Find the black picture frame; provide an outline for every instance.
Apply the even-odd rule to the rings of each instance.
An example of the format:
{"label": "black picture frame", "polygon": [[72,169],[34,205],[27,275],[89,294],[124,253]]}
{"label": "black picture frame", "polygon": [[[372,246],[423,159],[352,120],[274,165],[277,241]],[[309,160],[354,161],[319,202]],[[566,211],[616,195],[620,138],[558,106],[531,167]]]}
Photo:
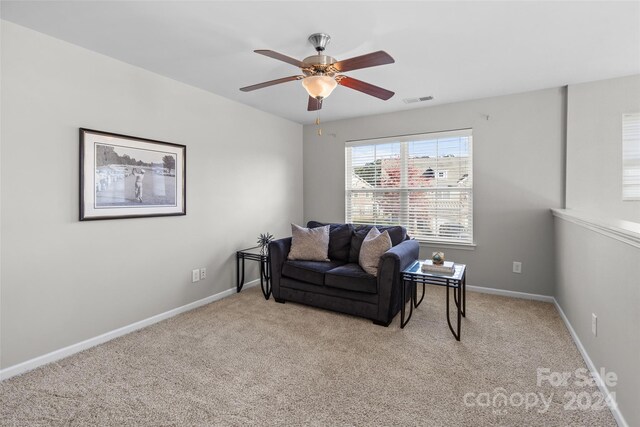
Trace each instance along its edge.
{"label": "black picture frame", "polygon": [[80,196],[79,221],[186,215],[186,146],[178,144],[84,128],[79,128],[80,151],[79,190]]}

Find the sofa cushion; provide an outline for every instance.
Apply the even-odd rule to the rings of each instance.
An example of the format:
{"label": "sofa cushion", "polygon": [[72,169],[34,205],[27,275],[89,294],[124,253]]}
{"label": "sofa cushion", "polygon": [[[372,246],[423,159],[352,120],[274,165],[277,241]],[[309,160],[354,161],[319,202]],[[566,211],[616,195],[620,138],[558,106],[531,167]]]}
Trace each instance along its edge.
{"label": "sofa cushion", "polygon": [[[280,297],[286,300],[296,301],[301,303],[330,309],[336,311],[342,311],[350,314],[361,315],[369,318],[371,314],[362,313],[363,304],[368,306],[370,304],[375,308],[374,317],[377,310],[379,299],[377,294],[367,293],[325,286],[320,286],[286,277],[282,277],[280,284]],[[331,302],[326,301],[328,298]]]}
{"label": "sofa cushion", "polygon": [[[359,263],[359,255],[362,243],[368,233],[373,226],[374,225],[361,225],[356,226],[352,236],[351,243],[349,261],[351,263]],[[405,240],[407,237],[406,229],[401,226],[391,226],[387,227],[383,226],[376,226],[380,232],[388,231],[393,247]]]}
{"label": "sofa cushion", "polygon": [[361,292],[374,294],[377,293],[377,279],[373,275],[366,273],[357,263],[349,263],[329,270],[325,275],[325,286],[342,289]]}
{"label": "sofa cushion", "polygon": [[282,269],[282,275],[305,282],[306,282],[322,286],[324,283],[325,272],[345,264],[341,261],[331,261],[327,262],[315,261],[288,260],[284,262]]}
{"label": "sofa cushion", "polygon": [[292,235],[291,247],[288,256],[289,261],[290,260],[329,261],[328,255],[329,235],[330,226],[313,228],[313,229],[301,227],[291,223]]}
{"label": "sofa cushion", "polygon": [[374,276],[377,276],[380,259],[385,252],[392,248],[391,240],[389,234],[386,230],[382,233],[375,227],[372,227],[362,243],[359,258],[359,264],[364,271]]}
{"label": "sofa cushion", "polygon": [[349,261],[351,241],[354,228],[352,224],[328,224],[315,221],[310,221],[306,224],[308,228],[315,228],[330,225],[328,255],[331,260],[342,260],[346,262]]}

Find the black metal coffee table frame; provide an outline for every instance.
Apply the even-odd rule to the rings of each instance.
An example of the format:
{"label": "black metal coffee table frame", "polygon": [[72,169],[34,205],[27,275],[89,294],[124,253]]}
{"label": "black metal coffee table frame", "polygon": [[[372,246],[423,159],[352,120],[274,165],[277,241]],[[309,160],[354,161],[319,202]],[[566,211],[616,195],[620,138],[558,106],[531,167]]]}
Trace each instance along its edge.
{"label": "black metal coffee table frame", "polygon": [[262,254],[259,250],[260,246],[244,249],[243,249],[236,252],[236,267],[237,289],[238,294],[243,289],[245,278],[245,260],[251,260],[258,261],[260,265],[260,283],[263,295],[268,300],[271,294],[271,281],[270,258],[269,254]]}
{"label": "black metal coffee table frame", "polygon": [[[417,308],[424,298],[425,292],[425,285],[445,286],[447,288],[446,293],[446,311],[448,326],[455,338],[460,342],[461,317],[466,317],[465,313],[466,307],[466,266],[463,264],[455,264],[455,273],[451,275],[440,274],[428,272],[421,272],[421,262],[417,261],[402,272],[403,285],[401,295],[401,328],[404,328],[409,321],[413,312],[414,307]],[[455,331],[453,327],[450,318],[450,289],[453,289],[454,302],[457,309],[457,326]],[[410,312],[405,321],[406,289],[407,285],[411,287],[411,293]],[[417,285],[421,283],[423,285],[422,290],[422,295],[419,301],[417,299]]]}

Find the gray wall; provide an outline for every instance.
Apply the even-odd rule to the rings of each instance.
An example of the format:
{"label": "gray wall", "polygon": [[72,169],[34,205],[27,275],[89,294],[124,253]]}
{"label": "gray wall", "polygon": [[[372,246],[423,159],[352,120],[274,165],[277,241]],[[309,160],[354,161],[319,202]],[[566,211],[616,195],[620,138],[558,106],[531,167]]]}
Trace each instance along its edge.
{"label": "gray wall", "polygon": [[[564,90],[560,88],[471,101],[368,117],[326,123],[322,125],[323,136],[318,136],[316,126],[310,125],[304,127],[304,220],[345,221],[345,191],[344,148],[347,140],[439,131],[473,127],[474,183],[474,231],[477,247],[472,251],[423,245],[420,257],[425,257],[435,249],[443,249],[447,258],[469,264],[469,284],[529,293],[552,295],[554,289],[553,248],[553,220],[548,208],[561,207],[563,199],[564,118]],[[512,274],[512,261],[522,261],[522,274]],[[328,100],[325,108],[331,108]]]}
{"label": "gray wall", "polygon": [[621,78],[568,86],[567,151],[567,208],[596,213],[603,216],[631,221],[640,222],[640,201],[622,201],[622,114],[640,112],[640,75]]}
{"label": "gray wall", "polygon": [[[637,329],[640,322],[640,289],[638,281],[640,277],[640,249],[595,232],[584,227],[556,217],[555,235],[557,252],[559,256],[556,298],[597,369],[603,368],[608,372],[615,372],[618,377],[617,386],[608,388],[615,393],[621,411],[629,426],[640,426],[640,409],[637,404],[640,387],[640,334]],[[597,337],[591,333],[591,317],[593,312],[598,316],[598,326]]]}
{"label": "gray wall", "polygon": [[[611,390],[616,392],[620,409],[630,426],[640,425],[640,408],[637,403],[640,386],[640,334],[637,329],[640,322],[640,249],[613,239],[576,224],[556,218],[557,284],[555,296],[595,365],[617,373],[620,383]],[[622,113],[640,112],[640,76],[627,77],[578,85],[569,87],[567,134],[567,208],[616,224],[620,219],[640,222],[640,201],[621,201],[621,135]],[[591,313],[598,315],[598,336],[591,334]]]}
{"label": "gray wall", "polygon": [[[302,126],[7,22],[2,22],[1,137],[2,141],[1,236],[1,367],[6,367],[163,312],[235,286],[234,250],[254,245],[259,232],[269,231],[279,237],[290,234],[289,223],[302,221]],[[78,222],[78,131],[79,126],[183,144],[187,145],[187,216],[177,217]],[[208,279],[191,284],[191,269],[208,267]]]}

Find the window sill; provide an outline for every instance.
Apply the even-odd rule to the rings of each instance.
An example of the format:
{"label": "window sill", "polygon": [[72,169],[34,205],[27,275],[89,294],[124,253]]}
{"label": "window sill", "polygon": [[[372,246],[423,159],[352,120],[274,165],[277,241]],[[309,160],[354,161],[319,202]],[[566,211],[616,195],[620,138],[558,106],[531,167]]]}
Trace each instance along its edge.
{"label": "window sill", "polygon": [[461,250],[474,251],[476,247],[476,243],[467,244],[455,243],[448,243],[427,241],[417,240],[421,247],[428,247],[431,249],[435,249],[444,248],[448,249]]}

